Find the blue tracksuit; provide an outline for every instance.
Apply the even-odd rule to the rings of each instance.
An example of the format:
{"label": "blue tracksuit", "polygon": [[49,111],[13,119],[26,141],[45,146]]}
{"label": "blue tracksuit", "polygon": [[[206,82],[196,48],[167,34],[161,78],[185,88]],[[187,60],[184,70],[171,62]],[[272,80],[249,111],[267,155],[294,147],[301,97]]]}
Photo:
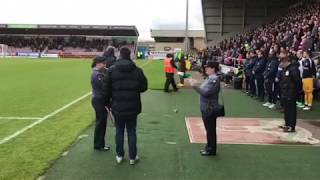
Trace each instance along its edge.
{"label": "blue tracksuit", "polygon": [[265,70],[266,66],[266,59],[263,57],[259,57],[253,69],[253,73],[256,83],[256,87],[258,91],[258,97],[262,100],[264,100],[264,79],[263,74]]}
{"label": "blue tracksuit", "polygon": [[256,94],[256,92],[255,79],[253,74],[252,72],[254,71],[252,71],[255,65],[257,60],[255,59],[257,58],[251,58],[247,61],[249,62],[245,65],[245,69],[244,69],[246,77],[249,79],[249,94],[253,96],[257,95]]}
{"label": "blue tracksuit", "polygon": [[275,57],[271,58],[269,58],[266,67],[264,74],[265,86],[268,98],[268,102],[271,103],[275,104],[276,102],[276,98],[275,83],[275,79],[277,75],[279,63],[278,59]]}

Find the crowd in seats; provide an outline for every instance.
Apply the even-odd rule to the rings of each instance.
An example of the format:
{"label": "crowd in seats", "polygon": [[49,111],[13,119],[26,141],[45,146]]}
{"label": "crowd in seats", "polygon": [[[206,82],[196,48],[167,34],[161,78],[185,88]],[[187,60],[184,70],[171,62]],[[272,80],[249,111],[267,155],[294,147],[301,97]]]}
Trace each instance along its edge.
{"label": "crowd in seats", "polygon": [[252,27],[245,31],[235,36],[221,42],[219,47],[214,47],[209,49],[209,56],[224,56],[224,64],[232,64],[234,58],[243,59],[247,58],[248,52],[251,50],[262,50],[264,54],[268,54],[271,51],[275,51],[278,55],[281,47],[282,47],[291,52],[297,52],[298,50],[309,51],[320,51],[320,28],[319,24],[320,18],[320,1],[310,1],[302,1],[288,9],[288,11],[284,16],[278,17],[272,22],[256,27]]}
{"label": "crowd in seats", "polygon": [[18,52],[26,52],[24,51],[39,52],[48,51],[54,52],[58,51],[73,52],[103,52],[109,45],[113,46],[118,49],[121,47],[126,46],[133,50],[134,46],[134,42],[120,41],[113,39],[112,40],[108,39],[94,38],[78,37],[72,36],[67,38],[61,37],[35,37],[13,36],[0,36],[0,44],[5,44],[9,46],[13,51]]}
{"label": "crowd in seats", "polygon": [[[255,97],[264,103],[266,96],[268,101],[262,105],[271,109],[275,108],[276,101],[281,99],[280,87],[282,86],[280,77],[286,76],[284,61],[280,56],[281,52],[288,55],[289,62],[294,64],[298,71],[302,80],[302,85],[297,90],[297,105],[304,110],[311,110],[313,95],[320,95],[320,58],[319,54],[320,48],[320,28],[319,24],[320,18],[320,1],[310,1],[301,1],[288,9],[287,13],[271,22],[257,27],[252,27],[233,37],[220,43],[219,47],[216,46],[208,48],[202,55],[201,59],[205,60],[214,60],[221,61],[223,64],[233,66],[237,64],[242,73],[244,84],[246,85],[245,90],[250,96]],[[283,106],[280,102],[280,108]]]}

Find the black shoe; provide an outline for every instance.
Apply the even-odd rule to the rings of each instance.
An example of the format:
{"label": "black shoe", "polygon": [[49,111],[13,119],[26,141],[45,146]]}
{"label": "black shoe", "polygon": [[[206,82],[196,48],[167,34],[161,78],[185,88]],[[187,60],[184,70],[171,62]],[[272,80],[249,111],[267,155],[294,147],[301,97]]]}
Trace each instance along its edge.
{"label": "black shoe", "polygon": [[296,132],[294,127],[291,127],[289,126],[285,128],[284,127],[283,132],[289,133],[293,133]]}
{"label": "black shoe", "polygon": [[211,152],[206,150],[204,150],[199,153],[203,156],[216,156],[216,153],[215,152]]}
{"label": "black shoe", "polygon": [[178,92],[179,91],[178,87],[177,89],[174,89],[174,92]]}
{"label": "black shoe", "polygon": [[284,125],[280,125],[281,126],[277,126],[279,127],[277,128],[284,129],[288,127]]}
{"label": "black shoe", "polygon": [[109,151],[110,149],[110,147],[108,146],[106,146],[102,148],[94,148],[95,150],[100,151]]}

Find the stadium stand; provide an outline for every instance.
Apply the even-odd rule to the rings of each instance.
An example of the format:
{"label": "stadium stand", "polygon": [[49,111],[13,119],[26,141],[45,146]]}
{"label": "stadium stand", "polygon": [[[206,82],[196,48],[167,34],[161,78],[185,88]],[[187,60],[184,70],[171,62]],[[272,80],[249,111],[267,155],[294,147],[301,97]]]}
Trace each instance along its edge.
{"label": "stadium stand", "polygon": [[58,54],[62,57],[90,57],[99,55],[109,46],[114,46],[117,50],[124,46],[129,47],[134,55],[137,42],[138,32],[135,26],[93,26],[71,25],[0,25],[0,44],[4,44],[8,45],[7,55],[15,56],[19,54],[31,53],[54,54]]}
{"label": "stadium stand", "polygon": [[268,54],[269,50],[273,50],[279,52],[281,46],[291,51],[306,50],[315,52],[315,56],[317,56],[320,49],[320,28],[319,24],[320,16],[320,1],[308,1],[308,4],[303,1],[289,8],[289,9],[286,15],[276,19],[270,23],[264,24],[260,26],[251,28],[235,36],[221,42],[219,48],[210,48],[209,51],[212,52],[219,51],[216,53],[211,53],[211,56],[223,55],[224,63],[231,65],[234,64],[233,60],[245,59],[248,51],[253,50],[260,49],[264,50],[265,54]]}

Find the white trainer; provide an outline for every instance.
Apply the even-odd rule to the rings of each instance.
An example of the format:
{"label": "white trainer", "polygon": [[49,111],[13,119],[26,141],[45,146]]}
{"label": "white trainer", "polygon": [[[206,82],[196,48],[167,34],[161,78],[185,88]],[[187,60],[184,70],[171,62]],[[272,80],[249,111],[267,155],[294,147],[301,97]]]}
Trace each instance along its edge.
{"label": "white trainer", "polygon": [[271,103],[267,102],[262,105],[265,107],[267,107],[271,105]]}
{"label": "white trainer", "polygon": [[311,107],[310,106],[306,106],[302,109],[305,111],[307,111],[311,110]]}
{"label": "white trainer", "polygon": [[119,164],[123,162],[123,157],[117,156],[116,157],[116,162]]}
{"label": "white trainer", "polygon": [[267,107],[270,109],[274,109],[275,108],[275,104],[271,104]]}
{"label": "white trainer", "polygon": [[139,157],[137,155],[136,158],[134,160],[130,160],[130,165],[134,165],[139,161]]}

